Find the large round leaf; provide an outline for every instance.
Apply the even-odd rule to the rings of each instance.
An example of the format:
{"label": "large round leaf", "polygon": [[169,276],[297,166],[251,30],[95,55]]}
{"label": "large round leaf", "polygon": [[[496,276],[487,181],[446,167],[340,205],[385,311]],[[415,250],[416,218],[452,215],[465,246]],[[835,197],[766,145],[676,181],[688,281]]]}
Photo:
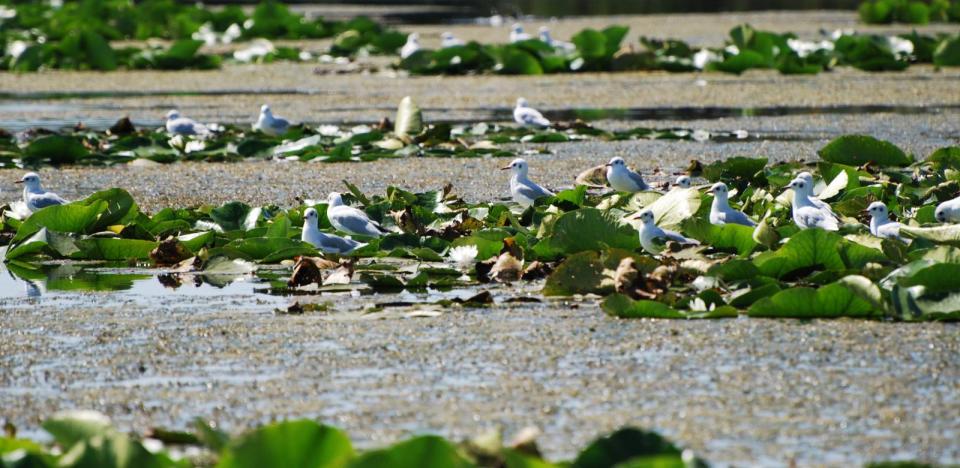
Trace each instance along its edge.
{"label": "large round leaf", "polygon": [[818,152],[822,159],[830,162],[854,166],[859,166],[869,163],[880,166],[906,166],[913,163],[913,159],[892,143],[864,135],[846,135],[834,139]]}
{"label": "large round leaf", "polygon": [[298,420],[265,425],[233,441],[224,451],[217,466],[221,468],[258,468],[270,466],[297,467],[301,468],[345,466],[354,453],[349,438],[338,429],[307,420]]}

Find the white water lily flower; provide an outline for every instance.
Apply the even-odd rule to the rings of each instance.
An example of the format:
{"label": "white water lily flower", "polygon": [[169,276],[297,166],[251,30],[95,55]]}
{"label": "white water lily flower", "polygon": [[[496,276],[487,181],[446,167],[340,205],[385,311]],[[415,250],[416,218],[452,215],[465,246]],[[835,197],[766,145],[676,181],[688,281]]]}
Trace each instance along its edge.
{"label": "white water lily flower", "polygon": [[253,41],[249,47],[234,52],[233,57],[235,59],[242,62],[250,62],[259,59],[276,50],[272,42],[268,40],[260,38]]}
{"label": "white water lily flower", "polygon": [[806,41],[792,38],[787,40],[788,47],[796,52],[799,57],[803,58],[821,50],[827,50],[829,51],[834,50],[834,46],[833,42],[824,40],[819,42],[811,41]]}
{"label": "white water lily flower", "polygon": [[893,53],[898,56],[908,56],[914,53],[914,45],[912,41],[895,36],[890,36],[888,39],[888,43]]}
{"label": "white water lily flower", "polygon": [[746,130],[741,129],[733,132],[734,136],[738,139],[744,139],[748,138],[749,134]]}
{"label": "white water lily flower", "polygon": [[702,129],[698,129],[693,132],[692,136],[693,140],[698,142],[702,142],[710,139],[711,134],[707,131]]}
{"label": "white water lily flower", "polygon": [[332,137],[341,135],[339,128],[335,125],[322,125],[316,128],[319,135],[323,136]]}
{"label": "white water lily flower", "polygon": [[716,307],[716,303],[711,303],[709,307],[706,305],[705,301],[701,298],[697,297],[690,302],[689,305],[690,310],[696,312],[706,312],[713,311]]}
{"label": "white water lily flower", "polygon": [[181,151],[184,149],[186,143],[183,136],[179,134],[176,134],[168,140],[168,145],[172,148]]}
{"label": "white water lily flower", "polygon": [[460,267],[465,268],[474,264],[478,255],[478,250],[476,245],[462,245],[451,249],[448,254],[451,261]]}
{"label": "white water lily flower", "polygon": [[0,5],[0,20],[4,20],[9,19],[16,17],[17,12],[14,8],[10,8],[4,5]]}
{"label": "white water lily flower", "polygon": [[716,53],[708,49],[702,49],[695,53],[692,59],[694,67],[698,69],[703,70],[709,63],[717,62],[721,60],[720,56]]}
{"label": "white water lily flower", "polygon": [[229,26],[224,33],[221,39],[223,43],[228,44],[241,37],[242,33],[241,27],[235,23]]}
{"label": "white water lily flower", "polygon": [[28,44],[24,41],[18,40],[10,43],[7,47],[6,53],[15,61],[28,47]]}
{"label": "white water lily flower", "polygon": [[206,146],[204,141],[196,140],[191,140],[184,145],[184,153],[190,153],[204,150]]}

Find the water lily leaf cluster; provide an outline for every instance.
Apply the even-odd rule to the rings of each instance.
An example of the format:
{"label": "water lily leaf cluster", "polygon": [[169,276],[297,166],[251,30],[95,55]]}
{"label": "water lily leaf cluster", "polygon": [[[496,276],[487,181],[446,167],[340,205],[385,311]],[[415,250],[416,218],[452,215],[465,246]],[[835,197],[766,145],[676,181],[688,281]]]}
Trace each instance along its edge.
{"label": "water lily leaf cluster", "polygon": [[[545,279],[542,292],[546,297],[580,294],[606,296],[601,307],[613,316],[632,317],[717,318],[745,314],[757,317],[846,317],[909,320],[956,320],[960,288],[948,280],[960,257],[960,225],[937,223],[933,207],[958,195],[960,167],[957,148],[945,148],[920,161],[888,143],[863,135],[848,135],[825,145],[816,164],[788,163],[769,165],[766,159],[737,158],[691,166],[691,175],[711,181],[725,180],[741,209],[760,223],[757,227],[709,224],[711,195],[696,187],[629,194],[580,186],[546,197],[527,209],[505,202],[467,203],[452,193],[452,187],[417,194],[392,186],[382,195],[368,195],[346,182],[346,198],[389,232],[351,254],[352,261],[313,262],[317,272],[309,282],[291,278],[291,288],[315,282],[321,288],[365,288],[385,292]],[[44,208],[24,218],[13,208],[4,211],[3,228],[9,242],[5,259],[24,267],[50,259],[124,261],[138,265],[174,266],[180,272],[203,272],[215,266],[250,273],[267,264],[323,255],[299,238],[306,204],[288,208],[231,202],[218,207],[168,208],[153,214],[143,213],[127,191],[112,188],[71,204]],[[840,232],[797,228],[792,221],[788,183],[799,171],[813,171],[822,181],[818,192],[842,220]],[[667,243],[665,251],[654,257],[642,250],[630,215],[642,208],[652,210],[659,225],[702,242],[694,247]],[[902,224],[901,239],[873,237],[863,210],[874,201],[882,201]],[[327,204],[310,202],[319,214],[321,230],[333,231],[325,216]]]}
{"label": "water lily leaf cluster", "polygon": [[[522,431],[509,443],[504,443],[500,431],[491,431],[460,442],[451,441],[437,435],[418,435],[385,447],[361,450],[354,447],[348,435],[338,428],[307,419],[291,420],[270,423],[237,435],[228,434],[199,417],[188,430],[149,429],[143,436],[131,435],[117,429],[108,417],[98,412],[76,410],[57,413],[43,422],[42,426],[53,440],[46,445],[9,435],[0,439],[0,460],[4,465],[45,467],[66,466],[115,468],[135,466],[168,467],[215,466],[222,468],[238,468],[272,466],[310,467],[333,466],[345,468],[435,466],[452,467],[495,466],[548,468],[552,467],[651,466],[701,467],[707,465],[704,461],[655,432],[625,427],[598,438],[579,451],[572,461],[555,463],[544,459],[537,445],[536,431]],[[144,438],[152,439],[149,450]]]}
{"label": "water lily leaf cluster", "polygon": [[868,24],[887,24],[892,23],[925,24],[932,22],[960,22],[960,2],[952,0],[932,0],[928,1],[908,0],[868,0],[861,3],[858,9],[859,16],[861,21]]}
{"label": "water lily leaf cluster", "polygon": [[574,49],[557,48],[535,39],[509,44],[481,44],[473,41],[465,45],[434,50],[421,50],[399,62],[398,67],[416,74],[438,74],[492,73],[532,75],[584,71],[659,70],[674,72],[689,72],[703,70],[739,74],[750,69],[774,69],[786,74],[814,74],[840,66],[851,66],[868,71],[892,71],[905,69],[912,63],[932,63],[938,66],[955,66],[960,64],[960,35],[921,35],[915,32],[900,36],[871,35],[839,32],[817,41],[800,40],[795,34],[757,30],[749,25],[740,25],[730,31],[730,38],[723,47],[695,48],[680,40],[641,37],[641,48],[620,45],[627,32],[626,26],[611,26],[601,31],[586,29],[573,36]]}
{"label": "water lily leaf cluster", "polygon": [[[237,5],[216,9],[166,0],[134,2],[126,0],[86,0],[82,2],[66,2],[59,8],[45,2],[18,3],[10,9],[12,16],[0,21],[0,49],[5,53],[0,59],[0,68],[21,72],[36,71],[40,69],[72,69],[109,71],[120,68],[173,70],[218,68],[224,60],[233,58],[242,61],[253,52],[247,51],[220,55],[201,52],[201,46],[252,39],[268,45],[254,47],[259,63],[280,60],[300,60],[310,55],[291,47],[274,47],[268,39],[305,39],[334,38],[328,53],[338,56],[352,56],[360,52],[393,54],[404,44],[407,35],[383,26],[367,17],[359,17],[345,21],[327,21],[321,18],[311,19],[291,11],[283,3],[270,0],[260,3],[249,16]],[[130,45],[114,49],[110,41],[137,39],[144,40],[157,38],[173,40],[169,46],[148,45],[143,47]]]}
{"label": "water lily leaf cluster", "polygon": [[369,161],[384,158],[413,157],[474,157],[488,155],[500,157],[514,156],[515,152],[502,148],[511,143],[543,143],[577,141],[593,139],[612,140],[645,139],[701,140],[711,139],[719,141],[740,139],[744,135],[731,132],[670,128],[660,129],[643,127],[611,131],[600,129],[579,121],[548,130],[508,127],[495,123],[457,124],[423,124],[421,119],[414,130],[386,125],[341,127],[330,125],[314,127],[305,125],[293,126],[285,135],[273,136],[237,126],[227,126],[212,134],[196,137],[170,136],[162,130],[137,129],[125,118],[106,131],[96,131],[82,127],[64,129],[58,133],[42,130],[31,130],[16,135],[0,132],[0,167],[37,167],[45,165],[106,165],[126,163],[139,159],[165,163],[183,160],[221,162],[254,158],[328,162]]}

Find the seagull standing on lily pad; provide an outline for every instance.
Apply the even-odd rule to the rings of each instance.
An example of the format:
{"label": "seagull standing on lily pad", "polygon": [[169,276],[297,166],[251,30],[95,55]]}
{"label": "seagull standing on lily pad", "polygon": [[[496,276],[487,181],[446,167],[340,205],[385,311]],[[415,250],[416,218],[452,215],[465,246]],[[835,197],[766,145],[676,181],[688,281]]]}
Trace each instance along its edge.
{"label": "seagull standing on lily pad", "polygon": [[744,212],[733,209],[729,204],[729,192],[727,186],[722,182],[718,182],[711,187],[708,192],[714,195],[709,216],[710,223],[715,225],[736,224],[752,227],[756,226],[756,222],[752,221]]}
{"label": "seagull standing on lily pad", "polygon": [[522,97],[517,99],[516,106],[513,111],[513,116],[516,123],[523,126],[528,126],[544,128],[550,127],[551,122],[547,119],[536,109],[529,107],[527,100]]}
{"label": "seagull standing on lily pad", "polygon": [[269,105],[263,104],[257,121],[253,126],[253,130],[258,130],[266,134],[274,136],[283,135],[289,129],[290,125],[289,121],[281,117],[274,116]]}
{"label": "seagull standing on lily pad", "polygon": [[377,223],[369,218],[366,213],[358,209],[345,205],[340,194],[336,192],[331,192],[328,197],[328,201],[327,216],[329,221],[337,230],[351,234],[373,237],[379,237],[387,232]]}
{"label": "seagull standing on lily pad", "polygon": [[415,53],[420,50],[419,37],[419,33],[411,33],[407,36],[405,44],[401,47],[400,54],[401,59],[405,59],[411,56]]}
{"label": "seagull standing on lily pad", "polygon": [[454,36],[452,32],[447,31],[441,34],[441,48],[447,48],[459,46],[463,46],[464,42]]}
{"label": "seagull standing on lily pad", "polygon": [[509,42],[514,43],[524,41],[531,39],[530,35],[525,32],[523,26],[518,23],[514,23],[511,28],[509,36]]}
{"label": "seagull standing on lily pad", "polygon": [[553,39],[550,32],[549,28],[546,26],[541,26],[539,29],[539,39],[543,42],[552,47],[556,49],[561,49],[566,51],[570,51],[575,50],[575,45],[571,43],[557,40]]}
{"label": "seagull standing on lily pad", "polygon": [[501,170],[511,170],[510,189],[512,199],[523,207],[528,207],[533,205],[537,198],[553,196],[554,194],[548,190],[540,186],[528,178],[528,163],[523,159],[519,158],[512,161],[510,165],[501,168]]}
{"label": "seagull standing on lily pad", "polygon": [[23,201],[27,208],[31,213],[48,206],[62,205],[68,203],[67,201],[55,193],[43,189],[41,183],[39,175],[33,172],[29,172],[23,176],[20,180],[15,183],[24,185],[23,194]]}
{"label": "seagull standing on lily pad", "polygon": [[639,232],[641,246],[648,252],[652,254],[658,254],[664,250],[666,241],[674,241],[682,244],[695,245],[700,245],[699,241],[687,238],[678,232],[663,229],[656,225],[653,211],[646,209],[631,217],[631,219],[640,219],[641,225]]}
{"label": "seagull standing on lily pad", "polygon": [[900,236],[901,223],[890,220],[887,206],[882,202],[878,201],[870,204],[866,210],[871,217],[869,228],[872,235],[883,238],[894,239],[910,244],[910,241]]}
{"label": "seagull standing on lily pad", "polygon": [[209,133],[209,129],[204,125],[186,117],[182,116],[178,110],[174,109],[169,111],[166,115],[166,119],[165,126],[168,133],[174,135],[199,135]]}
{"label": "seagull standing on lily pad", "polygon": [[819,228],[830,231],[835,231],[839,230],[839,223],[829,206],[824,208],[816,205],[810,198],[812,191],[811,184],[798,176],[787,186],[794,190],[794,195],[792,209],[793,218],[796,225],[802,229],[815,228]]}
{"label": "seagull standing on lily pad", "polygon": [[938,222],[945,223],[950,222],[955,223],[960,222],[960,196],[944,202],[938,205],[935,210],[935,217]]}
{"label": "seagull standing on lily pad", "polygon": [[326,253],[341,254],[348,254],[369,244],[363,243],[350,239],[321,232],[318,227],[318,212],[313,208],[309,208],[304,211],[304,222],[301,237],[302,241],[309,243],[322,252]]}
{"label": "seagull standing on lily pad", "polygon": [[620,192],[625,192],[632,193],[649,190],[650,188],[643,178],[642,175],[629,169],[626,165],[624,159],[620,157],[613,157],[606,165],[606,176],[609,183],[612,188]]}

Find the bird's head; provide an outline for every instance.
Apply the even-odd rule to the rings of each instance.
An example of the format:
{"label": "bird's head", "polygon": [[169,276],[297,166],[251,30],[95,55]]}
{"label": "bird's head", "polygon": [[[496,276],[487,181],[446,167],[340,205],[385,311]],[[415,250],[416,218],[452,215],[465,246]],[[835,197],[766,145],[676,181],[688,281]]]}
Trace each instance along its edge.
{"label": "bird's head", "polygon": [[625,168],[625,162],[623,158],[621,157],[613,157],[606,165],[607,167],[616,168]]}
{"label": "bird's head", "polygon": [[173,120],[177,119],[181,117],[181,115],[179,111],[175,109],[174,109],[167,112],[166,117],[167,120]]}
{"label": "bird's head", "polygon": [[331,192],[328,196],[328,205],[332,207],[337,206],[343,205],[343,202],[341,194],[337,192]]}
{"label": "bird's head", "polygon": [[878,201],[870,204],[865,211],[872,217],[879,219],[884,219],[888,218],[888,209],[884,203]]}
{"label": "bird's head", "polygon": [[317,226],[318,220],[318,212],[313,208],[307,208],[304,212],[304,220],[305,226]]}
{"label": "bird's head", "polygon": [[524,30],[523,26],[519,23],[514,23],[511,28],[513,32],[519,34],[524,32]]}
{"label": "bird's head", "polygon": [[945,223],[947,222],[947,207],[942,204],[936,208],[935,213],[935,217],[938,222]]}
{"label": "bird's head", "polygon": [[683,188],[690,188],[691,184],[691,180],[689,176],[685,175],[682,175],[677,178],[675,184]]}
{"label": "bird's head", "polygon": [[24,175],[21,179],[14,183],[20,184],[24,184],[27,188],[32,189],[38,189],[40,186],[40,179],[39,175],[33,172],[29,172]]}
{"label": "bird's head", "polygon": [[726,199],[728,193],[728,187],[722,182],[716,182],[707,192],[714,194],[715,197]]}
{"label": "bird's head", "polygon": [[650,209],[645,209],[630,217],[630,219],[638,219],[645,225],[649,225],[654,223],[654,214]]}
{"label": "bird's head", "polygon": [[503,170],[510,170],[514,174],[521,175],[525,175],[528,169],[528,165],[526,161],[521,158],[517,158],[508,165],[500,168]]}
{"label": "bird's head", "polygon": [[516,103],[516,107],[519,108],[524,108],[528,107],[528,102],[525,98],[521,97],[517,99]]}
{"label": "bird's head", "polygon": [[264,103],[261,107],[260,112],[263,114],[271,114],[271,109],[269,105],[265,104]]}
{"label": "bird's head", "polygon": [[798,176],[797,178],[793,179],[787,187],[794,190],[796,192],[801,194],[808,195],[811,193],[811,186],[809,182],[804,180]]}

